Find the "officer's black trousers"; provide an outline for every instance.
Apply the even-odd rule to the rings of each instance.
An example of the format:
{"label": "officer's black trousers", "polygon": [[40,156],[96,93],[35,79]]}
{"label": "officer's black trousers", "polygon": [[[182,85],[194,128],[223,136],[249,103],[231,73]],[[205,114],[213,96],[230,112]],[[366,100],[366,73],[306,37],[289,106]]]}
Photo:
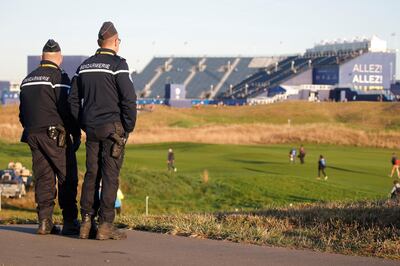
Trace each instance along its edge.
{"label": "officer's black trousers", "polygon": [[50,139],[45,131],[40,133],[30,133],[27,137],[27,142],[30,147],[32,154],[32,166],[35,179],[35,200],[37,204],[37,209],[39,221],[47,218],[51,220],[54,207],[54,201],[57,195],[56,182],[56,176],[58,181],[58,201],[63,215],[64,221],[72,221],[77,218],[78,213],[76,200],[78,180],[77,171],[77,165],[75,153],[72,148],[71,140],[67,137],[67,148],[58,147],[56,140]]}
{"label": "officer's black trousers", "polygon": [[[100,127],[86,129],[87,138],[86,145],[86,167],[87,171],[84,178],[84,182],[82,187],[81,204],[81,210],[82,216],[88,214],[92,216],[99,215],[99,222],[106,222],[113,223],[115,216],[115,211],[114,207],[119,185],[119,174],[123,161],[123,152],[119,159],[114,158],[111,156],[111,152],[113,141],[107,137],[116,132],[115,126],[112,124],[108,124]],[[99,197],[99,189],[100,183],[102,184],[100,198]]]}

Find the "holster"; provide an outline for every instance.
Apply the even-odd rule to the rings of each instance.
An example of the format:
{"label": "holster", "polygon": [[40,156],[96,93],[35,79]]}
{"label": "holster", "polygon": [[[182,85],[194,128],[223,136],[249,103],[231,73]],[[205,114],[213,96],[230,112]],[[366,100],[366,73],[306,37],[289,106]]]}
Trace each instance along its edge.
{"label": "holster", "polygon": [[118,159],[121,157],[126,141],[123,136],[124,131],[122,125],[119,123],[114,123],[115,129],[115,133],[110,134],[109,138],[114,142],[111,148],[111,155],[113,158]]}
{"label": "holster", "polygon": [[61,125],[57,125],[53,126],[50,126],[47,130],[47,134],[49,138],[57,141],[57,146],[60,147],[65,147],[66,143],[66,138],[67,134],[65,128]]}

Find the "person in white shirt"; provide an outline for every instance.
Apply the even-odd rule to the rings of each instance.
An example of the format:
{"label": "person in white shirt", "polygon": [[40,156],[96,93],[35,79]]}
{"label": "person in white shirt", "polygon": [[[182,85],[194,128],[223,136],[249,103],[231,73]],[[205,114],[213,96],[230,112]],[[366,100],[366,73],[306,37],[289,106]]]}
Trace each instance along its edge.
{"label": "person in white shirt", "polygon": [[391,193],[391,199],[395,199],[400,200],[400,185],[399,181],[395,180],[393,183],[394,185],[392,189],[390,195]]}

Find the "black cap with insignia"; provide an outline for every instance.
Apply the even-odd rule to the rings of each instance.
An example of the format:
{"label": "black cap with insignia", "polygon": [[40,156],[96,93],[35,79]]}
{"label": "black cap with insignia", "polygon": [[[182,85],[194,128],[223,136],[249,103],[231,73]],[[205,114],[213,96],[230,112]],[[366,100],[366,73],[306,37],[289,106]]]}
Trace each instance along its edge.
{"label": "black cap with insignia", "polygon": [[98,35],[98,39],[101,40],[106,40],[112,37],[118,33],[112,22],[108,21],[102,24],[102,26],[99,31]]}
{"label": "black cap with insignia", "polygon": [[59,52],[61,51],[60,47],[58,43],[52,39],[49,39],[46,43],[43,48],[43,53],[54,52]]}

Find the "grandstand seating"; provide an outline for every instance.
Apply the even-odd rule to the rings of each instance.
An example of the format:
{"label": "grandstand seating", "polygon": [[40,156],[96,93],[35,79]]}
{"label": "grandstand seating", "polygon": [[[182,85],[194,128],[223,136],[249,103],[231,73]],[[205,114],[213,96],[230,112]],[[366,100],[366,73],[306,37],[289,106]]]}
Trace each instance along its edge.
{"label": "grandstand seating", "polygon": [[358,53],[348,53],[344,54],[308,54],[296,56],[290,56],[278,62],[278,65],[271,66],[258,72],[244,80],[231,89],[219,95],[219,97],[236,99],[253,97],[265,92],[270,88],[276,87],[291,78],[311,68],[316,66],[335,65],[340,64],[359,55]]}
{"label": "grandstand seating", "polygon": [[159,96],[164,98],[165,85],[170,83],[179,84],[183,84],[186,79],[190,74],[190,70],[198,64],[199,58],[173,58],[169,71],[164,71],[160,77],[157,80],[152,87],[150,96],[149,97],[153,98]]}
{"label": "grandstand seating", "polygon": [[[133,82],[138,93],[141,97],[151,98],[164,97],[164,93],[165,85],[169,83],[182,84],[188,81],[186,89],[188,98],[204,98],[211,92],[211,88],[215,88],[220,85],[219,91],[225,91],[239,82],[258,71],[258,68],[252,68],[248,65],[255,59],[251,57],[170,57],[156,57],[145,67],[141,73],[137,74],[132,74]],[[239,59],[237,65],[228,73],[229,69],[229,65],[233,66],[234,62]],[[169,62],[170,66],[168,70],[165,69],[165,62]],[[199,68],[199,62],[202,62],[203,67]],[[225,76],[226,72],[229,76]],[[147,93],[143,93],[145,89]],[[223,79],[224,75],[226,80]]]}
{"label": "grandstand seating", "polygon": [[[386,65],[393,64],[393,53],[388,53],[386,42],[375,37],[369,39],[355,39],[350,42],[346,41],[324,42],[316,45],[302,54],[287,56],[235,57],[156,57],[147,65],[141,73],[132,73],[133,82],[140,98],[163,98],[165,94],[165,85],[174,83],[186,85],[186,97],[193,99],[215,99],[219,101],[241,101],[254,100],[256,96],[263,101],[271,95],[281,101],[281,87],[289,91],[286,95],[294,96],[297,89],[293,86],[313,85],[346,86],[356,90],[367,90],[365,86],[352,81],[353,71],[352,63],[357,64],[358,61],[365,65],[364,60],[381,61]],[[383,89],[388,90],[391,81],[385,83]],[[377,86],[373,85],[374,90],[372,94],[376,93]],[[369,52],[378,54],[370,56]],[[326,88],[321,89],[325,94]]]}
{"label": "grandstand seating", "polygon": [[169,59],[167,58],[153,58],[143,71],[139,74],[133,73],[132,78],[135,88],[139,88],[139,91],[145,90],[146,84],[148,84],[155,74],[158,68],[163,65]]}
{"label": "grandstand seating", "polygon": [[204,96],[201,94],[205,94],[218,84],[225,72],[225,68],[228,64],[234,62],[235,58],[208,58],[205,62],[206,67],[205,67],[204,71],[198,72],[188,85],[187,92],[187,98],[194,98]]}
{"label": "grandstand seating", "polygon": [[165,91],[165,85],[171,83],[186,85],[186,98],[213,98],[238,99],[257,96],[271,88],[279,85],[312,67],[341,64],[361,54],[355,51],[341,54],[331,52],[327,53],[307,53],[303,55],[297,55],[282,57],[163,57],[155,57],[144,69],[141,73],[132,75],[134,84],[139,96],[149,98],[163,98]]}
{"label": "grandstand seating", "polygon": [[244,79],[247,78],[259,70],[256,68],[249,68],[250,63],[254,59],[250,58],[241,58],[238,64],[232,72],[231,74],[225,82],[223,86],[220,91],[226,91],[230,88],[231,84],[233,86],[239,83]]}

